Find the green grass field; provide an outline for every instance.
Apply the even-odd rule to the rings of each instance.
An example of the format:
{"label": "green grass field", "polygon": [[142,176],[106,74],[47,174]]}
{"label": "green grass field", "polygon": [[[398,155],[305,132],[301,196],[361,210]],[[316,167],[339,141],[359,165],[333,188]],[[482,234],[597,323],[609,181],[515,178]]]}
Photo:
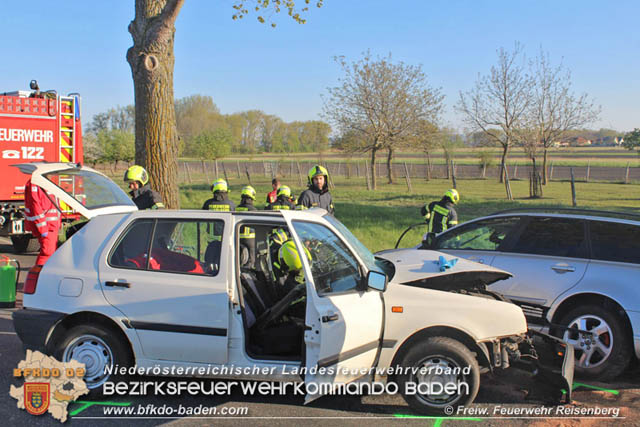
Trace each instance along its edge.
{"label": "green grass field", "polygon": [[[337,216],[372,252],[393,247],[398,237],[408,226],[422,221],[419,210],[424,203],[440,198],[445,191],[451,187],[451,182],[443,179],[429,181],[412,179],[413,192],[409,193],[404,179],[398,179],[396,184],[379,184],[379,191],[367,191],[364,178],[338,178],[332,191]],[[571,207],[571,190],[569,182],[554,181],[544,187],[544,197],[540,199],[528,199],[528,181],[511,181],[513,201],[506,200],[504,186],[493,179],[481,180],[458,180],[458,189],[462,195],[458,210],[461,222],[501,210],[532,207]],[[640,188],[635,184],[589,183],[577,182],[576,187],[578,207],[605,210],[623,211],[640,214]],[[199,184],[182,184],[180,199],[182,209],[199,209],[207,198],[212,196],[203,176]],[[260,177],[251,179],[258,194],[257,206],[262,209],[267,192],[271,190],[270,179]],[[406,235],[401,246],[410,246],[420,241],[426,227],[419,227]],[[246,184],[246,180],[230,177],[231,199],[238,203],[241,187]],[[304,189],[294,180],[283,178],[283,183],[290,186],[297,196]]]}

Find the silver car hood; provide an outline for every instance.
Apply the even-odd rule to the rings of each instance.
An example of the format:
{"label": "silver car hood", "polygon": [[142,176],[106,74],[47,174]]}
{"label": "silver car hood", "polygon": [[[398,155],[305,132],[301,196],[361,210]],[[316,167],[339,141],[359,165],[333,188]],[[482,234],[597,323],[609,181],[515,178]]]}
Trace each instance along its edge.
{"label": "silver car hood", "polygon": [[449,290],[472,289],[486,286],[496,281],[506,279],[512,276],[510,273],[496,268],[457,257],[437,251],[417,249],[412,248],[384,251],[376,254],[376,256],[390,261],[395,267],[395,273],[391,281],[396,283],[440,290]]}

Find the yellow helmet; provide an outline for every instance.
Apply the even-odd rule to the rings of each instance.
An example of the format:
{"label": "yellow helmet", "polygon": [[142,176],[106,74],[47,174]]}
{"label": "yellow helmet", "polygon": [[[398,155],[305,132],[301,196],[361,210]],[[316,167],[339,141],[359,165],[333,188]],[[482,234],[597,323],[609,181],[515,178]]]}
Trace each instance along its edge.
{"label": "yellow helmet", "polygon": [[[289,235],[288,235],[287,231],[282,228],[277,228],[279,229],[273,229],[269,235],[269,240],[274,243],[281,245],[289,239]],[[270,245],[271,247],[271,242]]]}
{"label": "yellow helmet", "polygon": [[241,191],[241,196],[244,196],[250,198],[255,201],[256,199],[256,191],[252,186],[248,185],[244,187],[243,187]]}
{"label": "yellow helmet", "polygon": [[[295,244],[292,240],[288,240],[281,246],[278,253],[278,257],[281,263],[286,264],[290,271],[296,271],[302,269],[302,262]],[[305,246],[304,250],[309,261],[311,261],[311,254]]]}
{"label": "yellow helmet", "polygon": [[460,197],[459,192],[455,189],[449,189],[444,195],[444,197],[448,197],[454,204],[457,204],[459,201]]}
{"label": "yellow helmet", "polygon": [[329,178],[329,174],[327,170],[327,169],[320,165],[316,165],[310,169],[308,173],[308,181],[309,185],[313,185],[313,177],[320,175],[324,175],[325,177],[325,183],[327,182]]}
{"label": "yellow helmet", "polygon": [[277,191],[277,195],[278,197],[282,195],[283,195],[288,198],[291,198],[291,191],[290,187],[286,186],[287,185],[282,185]]}
{"label": "yellow helmet", "polygon": [[228,187],[227,182],[223,179],[219,179],[215,181],[214,181],[211,187],[211,191],[215,193],[216,192],[228,192]]}
{"label": "yellow helmet", "polygon": [[133,165],[127,169],[124,175],[124,181],[127,182],[134,181],[138,181],[143,185],[147,184],[149,180],[147,171],[142,167],[137,165]]}

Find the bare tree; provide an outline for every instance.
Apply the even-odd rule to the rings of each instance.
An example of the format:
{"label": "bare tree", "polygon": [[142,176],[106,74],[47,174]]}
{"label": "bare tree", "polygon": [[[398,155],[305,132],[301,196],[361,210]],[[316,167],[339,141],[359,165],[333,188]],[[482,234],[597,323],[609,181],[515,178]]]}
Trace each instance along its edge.
{"label": "bare tree", "polygon": [[[482,131],[491,139],[500,144],[503,150],[500,170],[504,172],[504,167],[509,150],[515,142],[514,134],[531,103],[533,80],[531,76],[527,74],[524,64],[521,45],[516,43],[512,52],[501,48],[497,51],[498,57],[498,64],[491,67],[489,75],[479,76],[474,88],[465,93],[461,92],[457,108],[463,114],[465,122],[475,131]],[[500,173],[500,183],[503,179],[503,172]]]}
{"label": "bare tree", "polygon": [[359,61],[348,64],[344,57],[335,57],[336,62],[341,66],[344,73],[339,86],[328,89],[328,95],[324,100],[324,115],[343,135],[356,133],[364,144],[356,144],[359,150],[371,153],[371,163],[372,189],[376,189],[375,161],[377,152],[384,149],[388,149],[389,181],[392,182],[390,163],[395,147],[410,135],[421,119],[433,120],[438,114],[442,106],[443,97],[439,90],[429,87],[421,66],[416,66],[391,62],[391,57],[373,59],[367,51]]}
{"label": "bare tree", "polygon": [[[179,208],[177,169],[177,137],[173,90],[175,22],[185,0],[135,0],[135,19],[128,25],[134,44],[127,52],[127,60],[131,68],[134,85],[135,107],[135,162],[146,167],[154,185],[162,195],[165,205],[170,208]],[[287,11],[289,16],[300,24],[305,22],[300,13],[308,10],[308,2],[298,11],[295,0],[236,0],[232,6],[235,11],[232,19],[241,19],[249,14],[249,10],[264,11],[269,14]],[[265,22],[263,15],[257,15],[258,21]],[[316,0],[316,6],[322,6],[322,0]]]}
{"label": "bare tree", "polygon": [[586,93],[579,95],[574,94],[571,90],[571,72],[565,69],[562,63],[557,66],[552,66],[549,59],[549,55],[541,50],[540,54],[531,64],[533,76],[535,80],[532,102],[529,111],[528,126],[534,128],[543,149],[544,156],[542,170],[542,183],[546,185],[547,179],[546,173],[548,156],[548,150],[554,143],[562,138],[570,130],[578,129],[598,119],[601,109],[593,103]]}

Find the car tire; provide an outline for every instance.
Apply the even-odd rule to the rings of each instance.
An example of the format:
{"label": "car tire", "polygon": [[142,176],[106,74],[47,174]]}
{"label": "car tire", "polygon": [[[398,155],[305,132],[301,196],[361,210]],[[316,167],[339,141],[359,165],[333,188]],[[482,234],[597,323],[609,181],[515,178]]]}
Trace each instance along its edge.
{"label": "car tire", "polygon": [[67,362],[73,359],[85,364],[86,373],[84,379],[88,389],[96,389],[109,380],[113,380],[114,375],[104,374],[104,368],[108,366],[114,366],[126,367],[132,365],[132,358],[127,346],[111,331],[100,326],[88,325],[80,325],[69,330],[56,348],[54,355],[60,361]]}
{"label": "car tire", "polygon": [[30,235],[12,235],[11,239],[15,254],[19,254],[27,252],[34,252],[39,251],[40,246],[38,240]]}
{"label": "car tire", "polygon": [[569,328],[573,327],[584,330],[598,332],[597,338],[590,339],[570,330],[561,330],[556,335],[572,345],[575,351],[575,370],[576,376],[592,379],[607,380],[618,376],[626,369],[630,362],[632,354],[631,344],[627,337],[627,329],[620,315],[599,306],[587,305],[572,310],[561,318],[560,324]]}
{"label": "car tire", "polygon": [[[455,412],[457,407],[468,405],[474,401],[479,389],[480,375],[478,362],[466,345],[454,339],[446,337],[432,337],[411,347],[400,362],[400,367],[404,370],[397,377],[399,390],[410,407],[418,413],[429,415],[450,415]],[[468,385],[458,388],[459,393],[448,394],[444,391],[436,395],[430,394],[412,393],[412,388],[421,383],[439,383],[443,385],[451,382]],[[457,368],[461,371],[457,375],[453,369],[451,373],[446,374],[446,368]],[[428,368],[424,374],[412,371],[412,369]],[[445,373],[438,373],[437,368],[443,368]],[[404,371],[408,368],[408,372]]]}

